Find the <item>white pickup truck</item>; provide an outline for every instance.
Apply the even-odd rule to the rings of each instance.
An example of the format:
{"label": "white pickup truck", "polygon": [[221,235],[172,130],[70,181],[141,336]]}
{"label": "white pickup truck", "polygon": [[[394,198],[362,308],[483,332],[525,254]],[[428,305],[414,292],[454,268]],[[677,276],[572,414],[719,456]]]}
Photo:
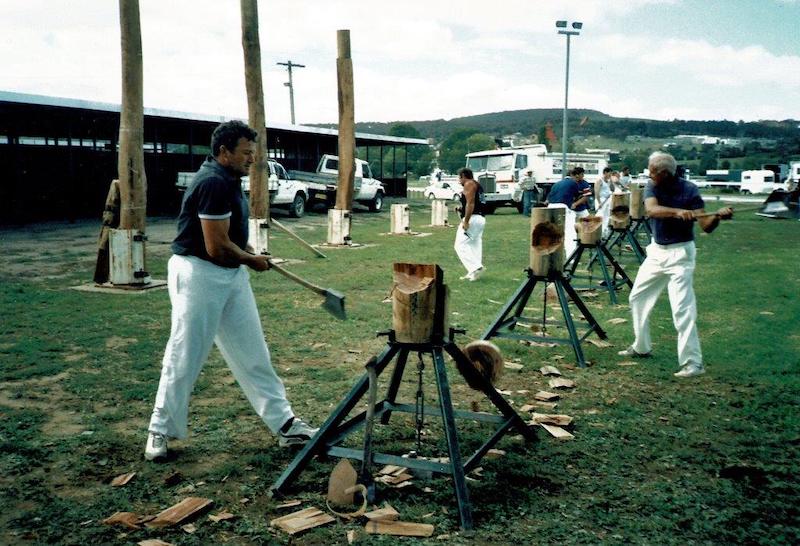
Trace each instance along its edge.
{"label": "white pickup truck", "polygon": [[[336,185],[338,184],[338,171],[339,157],[334,155],[326,154],[321,157],[315,172],[289,170],[291,177],[310,186],[309,195],[312,200],[323,200],[329,205],[335,202]],[[379,212],[383,207],[383,202],[385,191],[381,182],[373,178],[368,162],[355,158],[354,195],[354,201],[367,207],[373,212]]]}

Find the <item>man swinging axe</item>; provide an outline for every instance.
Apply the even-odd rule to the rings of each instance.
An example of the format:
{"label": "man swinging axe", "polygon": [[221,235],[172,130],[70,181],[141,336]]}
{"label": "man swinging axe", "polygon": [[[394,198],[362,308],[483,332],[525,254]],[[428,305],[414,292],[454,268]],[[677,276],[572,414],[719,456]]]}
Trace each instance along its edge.
{"label": "man swinging axe", "polygon": [[653,241],[647,248],[647,257],[639,269],[629,298],[635,339],[632,345],[617,354],[627,357],[649,357],[652,349],[649,328],[649,316],[661,292],[667,286],[674,324],[678,334],[677,351],[680,370],[673,375],[684,379],[705,373],[696,323],[697,310],[693,286],[693,274],[695,266],[694,222],[697,221],[704,232],[711,233],[719,224],[721,219],[730,219],[733,215],[732,208],[722,207],[715,213],[705,213],[703,200],[694,184],[676,175],[677,165],[673,155],[661,152],[650,154],[648,167],[651,180],[645,189],[645,207],[653,229]]}
{"label": "man swinging axe", "polygon": [[167,438],[186,438],[189,400],[194,385],[213,345],[217,346],[253,408],[283,447],[306,442],[318,431],[296,417],[287,399],[284,385],[274,370],[251,286],[248,269],[261,273],[271,268],[268,256],[254,254],[248,243],[248,203],[241,190],[241,177],[247,174],[254,158],[257,133],[241,121],[233,120],[219,125],[211,136],[211,154],[202,165],[185,193],[178,219],[178,233],[172,245],[173,254],[168,263],[168,287],[172,308],[170,337],[163,356],[161,376],[150,422],[145,458],[151,460],[167,456]]}

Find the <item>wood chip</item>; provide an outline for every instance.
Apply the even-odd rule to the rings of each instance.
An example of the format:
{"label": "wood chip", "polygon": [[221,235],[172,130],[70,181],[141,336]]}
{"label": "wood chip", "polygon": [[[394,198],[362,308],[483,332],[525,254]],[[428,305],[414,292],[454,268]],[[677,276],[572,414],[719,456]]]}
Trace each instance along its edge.
{"label": "wood chip", "polygon": [[115,477],[109,484],[113,487],[120,487],[126,485],[136,474],[136,472],[129,472]]}
{"label": "wood chip", "polygon": [[506,451],[499,449],[491,449],[489,450],[488,450],[485,456],[488,459],[494,459],[499,458],[506,455]]}
{"label": "wood chip", "polygon": [[117,512],[100,522],[103,524],[108,525],[122,525],[131,529],[139,529],[139,525],[141,522],[141,518],[136,514],[132,512]]}
{"label": "wood chip", "polygon": [[224,511],[217,514],[208,516],[208,519],[215,523],[226,520],[232,519],[236,517],[234,514]]}
{"label": "wood chip", "polygon": [[637,362],[633,361],[625,361],[617,363],[620,366],[634,366],[638,364]]}
{"label": "wood chip", "polygon": [[498,389],[497,392],[505,396],[508,396],[512,394],[512,391],[508,390],[504,390]]}
{"label": "wood chip", "polygon": [[556,378],[550,380],[548,384],[550,388],[559,388],[570,389],[576,386],[575,382],[571,380],[562,378]]}
{"label": "wood chip", "polygon": [[622,318],[616,317],[618,318],[613,318],[608,320],[607,322],[611,324],[621,324],[627,322],[627,318]]}
{"label": "wood chip", "polygon": [[402,473],[398,475],[386,476],[383,480],[383,482],[392,485],[397,485],[401,483],[405,482],[413,478],[413,475],[406,473]]}
{"label": "wood chip", "polygon": [[173,546],[173,544],[157,539],[148,539],[140,541],[136,544],[139,546]]}
{"label": "wood chip", "polygon": [[554,366],[547,365],[540,368],[540,373],[545,376],[562,376],[561,372]]}
{"label": "wood chip", "polygon": [[348,544],[352,544],[355,540],[356,536],[356,534],[355,530],[348,530],[346,534],[346,536]]}
{"label": "wood chip", "polygon": [[565,358],[565,356],[563,355],[555,355],[551,357],[554,360],[561,360]]}
{"label": "wood chip", "polygon": [[521,364],[512,362],[505,361],[504,364],[504,368],[506,369],[518,371],[519,370],[521,370],[525,367]]}
{"label": "wood chip", "polygon": [[558,404],[554,402],[537,401],[533,403],[537,406],[546,408],[550,410],[552,410],[556,408]]}
{"label": "wood chip", "polygon": [[274,519],[270,522],[270,526],[279,528],[291,535],[293,535],[302,531],[335,521],[333,517],[323,512],[317,508],[312,507]]}
{"label": "wood chip", "polygon": [[552,393],[545,391],[538,391],[534,396],[535,400],[549,402],[554,400],[558,400],[561,396],[558,394]]}
{"label": "wood chip", "polygon": [[197,531],[197,527],[193,524],[190,523],[182,526],[181,529],[185,532],[189,534],[193,534]]}
{"label": "wood chip", "polygon": [[571,416],[560,414],[549,414],[533,413],[531,424],[545,424],[556,425],[562,427],[568,426],[572,423],[573,419]]}
{"label": "wood chip", "polygon": [[520,407],[519,411],[523,412],[530,412],[532,411],[537,407],[531,404],[524,404],[524,405]]}
{"label": "wood chip", "polygon": [[599,348],[606,348],[614,346],[610,343],[604,340],[588,339],[586,339],[586,341],[595,346]]}
{"label": "wood chip", "polygon": [[197,497],[187,497],[187,498],[156,515],[155,519],[147,523],[146,526],[152,528],[157,528],[170,526],[179,524],[189,518],[197,515],[212,505],[213,501],[209,499]]}
{"label": "wood chip", "polygon": [[239,500],[240,504],[244,505],[250,502],[251,499],[246,497]]}
{"label": "wood chip", "polygon": [[762,311],[758,314],[765,315],[774,315],[774,313],[770,311]]}
{"label": "wood chip", "polygon": [[324,342],[318,342],[311,345],[312,350],[313,349],[317,349],[329,346],[329,344]]}
{"label": "wood chip", "polygon": [[368,520],[373,521],[395,521],[399,519],[399,513],[394,508],[387,504],[382,508],[369,512],[365,513],[364,515]]}
{"label": "wood chip", "polygon": [[377,473],[380,475],[395,475],[398,473],[402,473],[407,468],[396,465],[386,465]]}
{"label": "wood chip", "polygon": [[289,500],[280,504],[275,507],[277,509],[281,509],[298,506],[303,503],[302,502],[301,500]]}
{"label": "wood chip", "polygon": [[379,534],[399,536],[426,537],[432,536],[434,529],[433,525],[429,524],[395,521],[369,521],[365,526],[365,531],[370,534]]}
{"label": "wood chip", "polygon": [[566,440],[574,438],[572,434],[560,427],[546,424],[540,424],[540,426],[557,439],[562,440]]}
{"label": "wood chip", "polygon": [[529,391],[526,389],[522,389],[520,390],[516,390],[515,393],[518,394],[527,394]]}

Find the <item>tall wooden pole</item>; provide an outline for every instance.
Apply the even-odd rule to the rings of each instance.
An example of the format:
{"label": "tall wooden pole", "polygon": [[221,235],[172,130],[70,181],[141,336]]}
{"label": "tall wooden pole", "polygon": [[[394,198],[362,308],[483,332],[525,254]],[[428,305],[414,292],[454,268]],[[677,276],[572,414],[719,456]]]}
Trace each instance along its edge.
{"label": "tall wooden pole", "polygon": [[250,218],[266,219],[270,217],[267,183],[267,137],[261,63],[257,0],[240,0],[241,12],[242,42],[244,56],[246,89],[248,102],[249,124],[258,134],[255,157],[249,171],[250,187]]}
{"label": "tall wooden pole", "polygon": [[337,30],[337,48],[338,52],[337,63],[338,93],[339,124],[338,129],[338,154],[339,158],[338,175],[338,185],[335,208],[339,210],[352,210],[355,164],[354,97],[353,86],[353,70],[350,46],[350,30]]}
{"label": "tall wooden pole", "polygon": [[122,95],[119,136],[118,175],[120,196],[120,228],[144,232],[146,221],[146,179],[144,167],[143,138],[143,68],[141,31],[138,0],[119,0],[121,39]]}

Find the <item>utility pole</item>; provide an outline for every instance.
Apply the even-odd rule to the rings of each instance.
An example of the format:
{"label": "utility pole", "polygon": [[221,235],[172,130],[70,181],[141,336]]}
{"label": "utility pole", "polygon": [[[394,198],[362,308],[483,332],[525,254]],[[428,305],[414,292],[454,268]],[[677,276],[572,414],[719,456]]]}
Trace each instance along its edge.
{"label": "utility pole", "polygon": [[305,65],[294,63],[290,60],[284,63],[280,62],[276,63],[277,65],[286,66],[288,70],[288,77],[289,81],[283,84],[289,88],[290,102],[291,122],[294,126],[295,122],[295,117],[294,100],[293,87],[292,68],[301,68],[305,67]]}

